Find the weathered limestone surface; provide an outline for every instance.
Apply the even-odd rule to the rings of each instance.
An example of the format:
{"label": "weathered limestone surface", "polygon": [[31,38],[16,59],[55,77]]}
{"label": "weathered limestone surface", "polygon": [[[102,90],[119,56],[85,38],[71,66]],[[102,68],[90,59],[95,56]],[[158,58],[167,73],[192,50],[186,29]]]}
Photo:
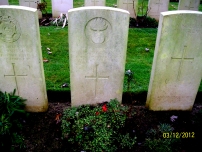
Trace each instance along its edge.
{"label": "weathered limestone surface", "polygon": [[0,90],[4,92],[13,92],[14,89],[16,89],[16,93],[22,97],[22,98],[27,99],[26,104],[26,110],[32,112],[42,112],[47,110],[48,106],[44,73],[42,58],[41,43],[40,38],[38,18],[37,9],[20,6],[14,6],[2,5],[0,8],[0,66],[1,64],[0,73]]}
{"label": "weathered limestone surface", "polygon": [[[33,8],[36,8],[37,10],[37,1],[39,3],[42,1],[40,0],[19,0],[19,5],[21,6],[25,6]],[[42,17],[42,13],[39,9],[38,11],[38,18],[41,19]]]}
{"label": "weathered limestone surface", "polygon": [[105,6],[106,4],[106,0],[84,0],[85,2],[84,1],[84,6]]}
{"label": "weathered limestone surface", "polygon": [[40,0],[19,0],[19,5],[21,6],[25,6],[35,8],[37,8],[37,1],[40,2]]}
{"label": "weathered limestone surface", "polygon": [[154,18],[158,21],[159,19],[160,13],[166,11],[168,11],[169,4],[169,0],[149,0],[148,5],[148,16],[151,16],[149,17]]}
{"label": "weathered limestone surface", "polygon": [[154,57],[149,87],[146,105],[149,109],[157,111],[166,110],[191,110],[193,106],[198,89],[201,81],[202,75],[202,45],[201,41],[202,27],[202,12],[194,11],[170,11],[161,13],[159,24]]}
{"label": "weathered limestone surface", "polygon": [[200,3],[200,0],[180,0],[178,6],[178,10],[193,10],[198,11]]}
{"label": "weathered limestone surface", "polygon": [[130,17],[135,18],[137,17],[138,11],[138,0],[117,0],[117,7],[125,10],[129,11],[130,15]]}
{"label": "weathered limestone surface", "polygon": [[128,33],[129,21],[129,12],[124,10],[115,8],[105,7],[91,6],[93,7],[86,7],[73,9],[68,11],[69,20],[68,24],[69,44],[70,72],[71,96],[71,100],[72,106],[76,106],[84,104],[94,104],[103,102],[112,99],[117,98],[121,103],[122,97],[123,85],[125,66]]}
{"label": "weathered limestone surface", "polygon": [[9,5],[8,0],[0,0],[0,5]]}
{"label": "weathered limestone surface", "polygon": [[66,14],[69,12],[67,11],[73,8],[73,0],[52,0],[52,16],[56,18],[60,16],[61,13]]}

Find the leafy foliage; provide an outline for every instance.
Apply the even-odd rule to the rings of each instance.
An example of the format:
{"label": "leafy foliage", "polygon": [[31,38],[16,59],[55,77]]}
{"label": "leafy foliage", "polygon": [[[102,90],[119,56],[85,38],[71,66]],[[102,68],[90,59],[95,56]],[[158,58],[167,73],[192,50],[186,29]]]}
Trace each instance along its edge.
{"label": "leafy foliage", "polygon": [[169,133],[173,132],[174,128],[172,127],[168,124],[161,124],[155,129],[151,129],[148,131],[147,132],[147,137],[145,141],[144,145],[147,149],[148,151],[163,152],[171,152],[180,150],[176,147],[177,142],[179,145],[180,139],[174,138],[163,138],[163,133]]}
{"label": "leafy foliage", "polygon": [[[96,151],[94,152],[100,151],[113,152],[119,148],[126,148],[124,147],[131,148],[135,143],[137,137],[132,137],[127,133],[124,132],[123,129],[125,122],[128,108],[122,105],[116,100],[112,100],[108,103],[104,103],[94,107],[90,105],[69,108],[65,110],[62,119],[62,130],[64,141],[65,139],[70,146],[67,147],[72,147],[72,150],[77,151]],[[120,147],[114,145],[121,142]]]}
{"label": "leafy foliage", "polygon": [[46,11],[47,7],[47,2],[45,0],[41,0],[44,2],[39,3],[37,0],[37,9],[38,9],[43,13],[47,14],[47,9]]}
{"label": "leafy foliage", "polygon": [[147,16],[148,12],[148,0],[139,0],[138,5],[138,11],[140,15],[141,13],[141,16]]}
{"label": "leafy foliage", "polygon": [[[0,141],[1,145],[0,146],[0,150],[12,151],[18,149],[20,149],[24,147],[23,142],[23,137],[18,133],[22,128],[22,123],[20,120],[24,114],[26,113],[24,109],[25,105],[24,102],[25,100],[15,95],[15,89],[12,94],[6,93],[7,92],[3,93],[0,90]],[[15,144],[15,148],[14,146]]]}

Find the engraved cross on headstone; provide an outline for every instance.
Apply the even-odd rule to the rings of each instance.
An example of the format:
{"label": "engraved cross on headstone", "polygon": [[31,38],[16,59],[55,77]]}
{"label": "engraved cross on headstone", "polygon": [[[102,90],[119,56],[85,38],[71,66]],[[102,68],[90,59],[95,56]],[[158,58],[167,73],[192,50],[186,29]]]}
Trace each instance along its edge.
{"label": "engraved cross on headstone", "polygon": [[162,5],[164,4],[160,2],[162,1],[160,0],[154,4],[157,4],[158,6],[158,13],[159,11],[160,5]]}
{"label": "engraved cross on headstone", "polygon": [[33,0],[25,0],[25,2],[29,3],[29,8],[31,5],[31,3],[35,3],[35,1]]}
{"label": "engraved cross on headstone", "polygon": [[184,61],[192,61],[195,59],[193,58],[185,57],[186,51],[187,46],[184,46],[184,51],[183,49],[182,57],[171,57],[171,59],[178,60],[180,61],[180,64],[177,76],[177,80],[179,81],[180,79],[180,77],[183,66]]}
{"label": "engraved cross on headstone", "polygon": [[18,83],[17,78],[17,77],[21,77],[26,76],[28,75],[16,74],[15,67],[15,63],[12,63],[13,73],[15,74],[11,75],[4,75],[4,77],[14,77],[16,85],[16,90],[18,94],[19,95]]}
{"label": "engraved cross on headstone", "polygon": [[94,3],[95,6],[97,4],[95,3],[100,1],[98,0],[92,0],[90,1]]}
{"label": "engraved cross on headstone", "polygon": [[[130,4],[134,4],[134,0],[126,0],[122,3],[127,5],[127,8],[125,9],[129,9],[129,6]],[[134,5],[133,5],[133,9],[134,9]]]}
{"label": "engraved cross on headstone", "polygon": [[95,80],[95,97],[97,94],[97,84],[98,80],[103,79],[109,79],[109,76],[99,76],[98,73],[98,63],[96,66],[96,71],[95,76],[85,76],[86,79],[90,79]]}

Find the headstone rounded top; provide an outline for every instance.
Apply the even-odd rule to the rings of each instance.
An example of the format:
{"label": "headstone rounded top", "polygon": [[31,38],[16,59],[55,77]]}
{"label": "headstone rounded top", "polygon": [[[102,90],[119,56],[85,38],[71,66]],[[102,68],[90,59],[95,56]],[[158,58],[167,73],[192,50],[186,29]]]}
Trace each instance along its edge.
{"label": "headstone rounded top", "polygon": [[70,72],[71,102],[72,106],[77,106],[85,104],[95,104],[100,103],[104,101],[109,101],[116,98],[120,102],[122,99],[123,85],[124,75],[127,44],[129,21],[129,12],[125,10],[121,9],[99,6],[91,6],[87,7],[83,7],[72,9],[68,11],[68,30],[69,50]]}
{"label": "headstone rounded top", "polygon": [[179,10],[175,11],[170,11],[162,12],[160,13],[164,16],[178,14],[188,14],[186,13],[193,14],[202,14],[202,12],[189,10]]}
{"label": "headstone rounded top", "polygon": [[127,10],[125,10],[117,8],[110,7],[100,6],[87,6],[89,7],[84,7],[74,8],[69,10],[68,13],[76,11],[91,10],[106,10],[117,11],[130,14]]}
{"label": "headstone rounded top", "polygon": [[29,7],[23,6],[9,5],[0,5],[0,10],[1,8],[10,9],[15,9],[24,10],[36,12],[37,10],[37,9]]}

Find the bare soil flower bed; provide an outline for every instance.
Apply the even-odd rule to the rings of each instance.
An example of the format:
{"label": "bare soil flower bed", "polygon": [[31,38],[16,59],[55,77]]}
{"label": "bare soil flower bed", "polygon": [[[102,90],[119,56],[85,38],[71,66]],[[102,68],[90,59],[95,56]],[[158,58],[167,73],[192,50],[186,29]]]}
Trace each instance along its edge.
{"label": "bare soil flower bed", "polygon": [[[137,137],[137,141],[134,147],[129,151],[139,152],[146,151],[144,144],[146,137],[146,133],[148,130],[157,128],[160,123],[164,123],[169,124],[174,128],[174,132],[180,132],[178,133],[189,132],[194,132],[194,138],[181,138],[181,142],[178,146],[180,152],[192,152],[197,151],[200,147],[202,132],[202,105],[199,101],[202,99],[198,97],[196,102],[192,111],[172,111],[156,112],[150,111],[144,107],[144,101],[146,96],[141,95],[131,98],[131,96],[124,95],[123,101],[124,105],[128,105],[130,110],[131,115],[127,118],[126,125],[126,129]],[[62,137],[61,124],[61,119],[63,110],[71,107],[70,98],[68,100],[60,98],[57,101],[55,96],[52,100],[49,95],[49,108],[47,112],[43,113],[30,113],[29,117],[24,121],[24,128],[22,133],[25,139],[24,141],[26,146],[24,151],[35,152],[59,152],[68,151],[68,148],[61,138]],[[171,118],[173,115],[178,117],[172,121]],[[163,134],[162,137],[163,140]]]}

